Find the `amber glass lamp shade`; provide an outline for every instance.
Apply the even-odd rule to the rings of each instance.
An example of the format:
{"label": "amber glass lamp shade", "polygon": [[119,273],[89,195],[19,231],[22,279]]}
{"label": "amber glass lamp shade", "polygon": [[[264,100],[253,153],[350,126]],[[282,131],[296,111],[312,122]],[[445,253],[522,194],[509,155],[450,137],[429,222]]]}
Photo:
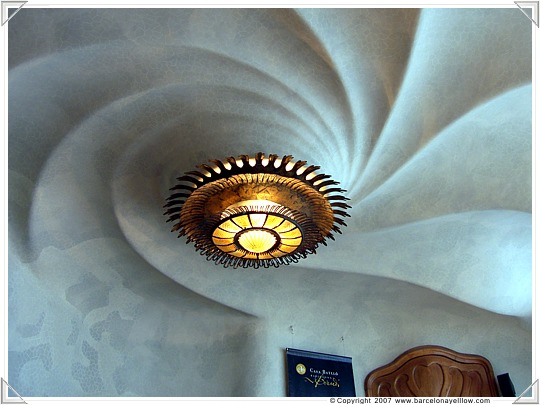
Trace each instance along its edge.
{"label": "amber glass lamp shade", "polygon": [[331,180],[324,180],[330,176],[314,174],[316,165],[298,171],[306,162],[291,163],[292,157],[288,155],[280,159],[275,155],[265,156],[261,152],[252,158],[244,154],[238,158],[229,157],[224,160],[211,160],[212,165],[200,165],[201,172],[191,171],[177,179],[181,182],[172,188],[173,193],[165,206],[169,221],[176,222],[172,229],[195,244],[195,248],[212,260],[227,267],[277,267],[281,264],[288,264],[313,253],[320,243],[325,244],[326,237],[333,238],[332,231],[340,232],[338,225],[345,225],[344,221],[336,216],[349,216],[344,210],[350,207],[344,202],[347,198],[340,194],[346,190],[329,187],[338,183]]}

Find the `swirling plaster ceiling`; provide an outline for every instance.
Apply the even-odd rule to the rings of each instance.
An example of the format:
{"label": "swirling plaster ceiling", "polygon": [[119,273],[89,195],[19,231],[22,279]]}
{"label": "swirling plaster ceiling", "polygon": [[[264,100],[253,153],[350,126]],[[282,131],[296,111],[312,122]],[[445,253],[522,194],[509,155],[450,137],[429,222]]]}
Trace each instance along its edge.
{"label": "swirling plaster ceiling", "polygon": [[[359,394],[365,374],[411,346],[430,343],[485,355],[493,362],[496,373],[510,371],[518,389],[528,387],[531,377],[531,261],[531,31],[534,25],[517,9],[35,9],[25,7],[9,21],[9,311],[9,382],[23,396],[105,395],[285,395],[282,348],[290,346],[353,356]],[[309,259],[276,270],[238,271],[216,267],[171,233],[161,209],[176,176],[209,159],[260,151],[293,156],[319,166],[348,189],[352,216],[344,233]]]}

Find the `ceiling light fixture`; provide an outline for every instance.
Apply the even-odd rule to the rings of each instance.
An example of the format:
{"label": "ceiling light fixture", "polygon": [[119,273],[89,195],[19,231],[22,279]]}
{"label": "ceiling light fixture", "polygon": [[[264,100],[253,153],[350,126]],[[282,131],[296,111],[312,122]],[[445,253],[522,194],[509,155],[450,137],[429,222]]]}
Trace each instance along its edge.
{"label": "ceiling light fixture", "polygon": [[169,216],[167,222],[174,222],[171,232],[179,231],[178,237],[186,235],[187,243],[193,242],[197,251],[225,267],[277,267],[282,264],[288,264],[315,252],[320,242],[326,246],[326,237],[334,239],[332,232],[342,233],[338,225],[347,226],[341,217],[349,216],[343,189],[334,187],[338,183],[325,174],[315,174],[318,166],[305,166],[305,161],[292,162],[293,156],[263,155],[259,153],[252,157],[243,154],[237,158],[229,157],[223,160],[210,160],[210,165],[204,164],[197,166],[200,171],[190,171],[177,179],[180,183],[171,188],[172,194],[167,200],[165,215]]}

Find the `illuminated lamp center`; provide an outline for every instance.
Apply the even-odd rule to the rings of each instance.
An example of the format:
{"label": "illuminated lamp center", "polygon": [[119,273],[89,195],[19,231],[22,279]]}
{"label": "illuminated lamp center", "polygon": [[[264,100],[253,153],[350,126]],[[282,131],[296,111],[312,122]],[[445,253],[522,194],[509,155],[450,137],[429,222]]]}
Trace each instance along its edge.
{"label": "illuminated lamp center", "polygon": [[251,229],[242,233],[238,238],[238,243],[246,250],[253,253],[263,253],[268,251],[273,248],[276,244],[277,240],[276,236],[272,233],[268,231],[261,229]]}

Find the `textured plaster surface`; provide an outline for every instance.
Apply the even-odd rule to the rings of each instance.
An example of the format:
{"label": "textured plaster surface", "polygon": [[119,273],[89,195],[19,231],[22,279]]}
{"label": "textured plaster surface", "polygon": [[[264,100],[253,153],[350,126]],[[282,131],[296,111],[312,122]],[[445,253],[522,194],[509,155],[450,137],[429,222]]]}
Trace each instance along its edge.
{"label": "textured plaster surface", "polygon": [[[531,22],[517,9],[224,9],[33,9],[25,6],[9,23],[9,383],[23,396],[278,396],[286,394],[284,348],[289,347],[352,356],[357,392],[362,396],[365,374],[414,346],[431,343],[488,357],[497,375],[508,371],[519,393],[532,383],[531,292],[532,243]],[[292,156],[316,165],[341,183],[351,201],[349,226],[331,243],[300,263],[271,270],[233,270],[216,267],[171,233],[161,208],[176,177],[209,159],[260,151]]]}

